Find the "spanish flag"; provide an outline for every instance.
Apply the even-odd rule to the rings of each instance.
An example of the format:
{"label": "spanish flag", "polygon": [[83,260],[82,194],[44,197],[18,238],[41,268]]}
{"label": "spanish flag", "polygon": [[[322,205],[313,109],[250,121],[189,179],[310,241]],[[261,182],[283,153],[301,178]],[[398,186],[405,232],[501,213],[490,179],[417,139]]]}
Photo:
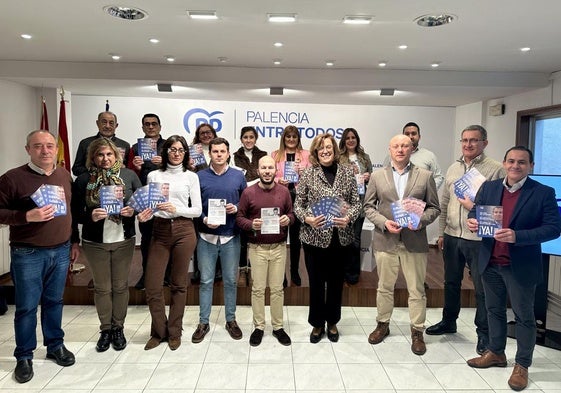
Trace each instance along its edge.
{"label": "spanish flag", "polygon": [[42,101],[41,116],[40,130],[49,130],[48,117],[45,99],[44,97],[41,97]]}
{"label": "spanish flag", "polygon": [[64,97],[61,97],[60,108],[59,120],[58,137],[58,142],[57,165],[66,168],[70,172],[71,165],[70,164],[70,158],[68,138],[68,134],[66,118],[65,103]]}

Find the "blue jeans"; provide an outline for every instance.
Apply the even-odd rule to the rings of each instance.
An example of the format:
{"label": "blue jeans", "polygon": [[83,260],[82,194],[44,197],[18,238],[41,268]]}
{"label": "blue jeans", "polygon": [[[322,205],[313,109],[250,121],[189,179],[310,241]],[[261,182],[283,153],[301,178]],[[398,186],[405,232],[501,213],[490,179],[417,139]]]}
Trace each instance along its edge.
{"label": "blue jeans", "polygon": [[199,292],[200,312],[200,324],[208,324],[210,315],[213,295],[213,288],[217,258],[220,256],[224,289],[224,293],[225,315],[228,322],[235,320],[237,289],[237,274],[239,261],[240,247],[240,238],[238,234],[225,244],[211,244],[200,237],[197,246],[197,251],[198,265],[201,275]]}
{"label": "blue jeans", "polygon": [[489,321],[489,343],[488,347],[493,353],[500,354],[504,353],[507,337],[507,318],[506,314],[507,302],[507,294],[510,299],[512,309],[515,315],[515,331],[517,343],[517,350],[515,358],[516,363],[527,368],[531,365],[536,339],[536,324],[534,312],[534,304],[536,285],[523,285],[516,280],[512,273],[511,266],[499,266],[490,264],[485,270],[482,275]]}
{"label": "blue jeans", "polygon": [[11,247],[11,276],[14,283],[15,293],[15,315],[14,322],[16,345],[14,355],[17,360],[33,359],[33,352],[37,346],[36,328],[37,324],[37,306],[41,303],[41,326],[44,339],[43,343],[47,348],[47,354],[55,351],[63,345],[64,333],[61,326],[63,305],[63,295],[69,263],[70,251],[70,242],[54,248]]}
{"label": "blue jeans", "polygon": [[488,338],[488,330],[487,311],[485,307],[485,294],[478,266],[478,261],[480,242],[478,241],[468,240],[444,234],[443,251],[443,255],[445,271],[444,299],[443,320],[451,322],[455,322],[459,315],[461,304],[461,285],[464,274],[464,269],[466,264],[470,270],[475,291],[476,301],[476,312],[474,321],[478,337]]}

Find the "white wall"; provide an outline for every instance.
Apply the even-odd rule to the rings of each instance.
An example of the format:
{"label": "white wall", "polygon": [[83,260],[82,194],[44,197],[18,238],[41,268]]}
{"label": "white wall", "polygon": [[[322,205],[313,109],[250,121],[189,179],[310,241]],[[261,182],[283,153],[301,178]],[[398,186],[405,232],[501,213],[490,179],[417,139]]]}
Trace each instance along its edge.
{"label": "white wall", "polygon": [[26,162],[28,156],[24,149],[26,137],[29,132],[38,128],[40,124],[40,102],[35,89],[21,84],[3,80],[0,80],[0,117],[0,135],[5,142],[3,145],[0,156],[0,175],[14,167],[22,164]]}

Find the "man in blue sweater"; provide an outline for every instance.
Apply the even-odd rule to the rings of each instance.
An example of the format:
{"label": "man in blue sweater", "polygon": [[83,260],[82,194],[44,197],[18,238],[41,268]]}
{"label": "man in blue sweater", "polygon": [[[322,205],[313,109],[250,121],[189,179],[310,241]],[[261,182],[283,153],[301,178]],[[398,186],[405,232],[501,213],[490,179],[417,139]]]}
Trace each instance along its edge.
{"label": "man in blue sweater", "polygon": [[[224,298],[226,322],[226,329],[232,338],[238,340],[242,338],[242,333],[235,319],[237,288],[236,276],[238,269],[240,246],[239,230],[235,224],[235,220],[241,193],[246,187],[246,181],[242,172],[229,166],[228,161],[230,156],[228,140],[221,138],[216,138],[211,141],[209,146],[210,164],[208,168],[198,172],[201,190],[202,210],[200,230],[197,248],[198,265],[201,272],[201,279],[199,291],[200,305],[200,321],[192,337],[192,343],[201,343],[210,329],[209,324],[213,293],[213,286],[217,257],[221,260],[224,289]],[[220,201],[225,200],[225,205]]]}

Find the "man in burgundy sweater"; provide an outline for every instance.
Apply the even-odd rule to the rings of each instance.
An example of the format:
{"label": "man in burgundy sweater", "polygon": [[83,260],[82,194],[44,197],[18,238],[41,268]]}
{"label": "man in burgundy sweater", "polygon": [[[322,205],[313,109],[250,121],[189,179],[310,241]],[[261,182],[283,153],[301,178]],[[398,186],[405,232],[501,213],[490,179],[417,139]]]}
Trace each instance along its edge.
{"label": "man in burgundy sweater", "polygon": [[[28,382],[33,376],[32,357],[37,345],[36,333],[38,304],[41,304],[41,325],[43,336],[43,343],[47,348],[47,359],[53,359],[59,366],[71,366],[75,361],[74,355],[64,347],[62,324],[63,294],[70,260],[76,260],[79,254],[78,237],[73,235],[73,243],[71,247],[71,217],[70,213],[71,177],[66,169],[56,166],[57,146],[55,138],[49,131],[32,131],[27,137],[26,150],[30,157],[29,163],[10,170],[0,177],[0,224],[10,225],[11,275],[15,291],[15,315],[14,322],[16,347],[14,353],[17,363],[14,373],[15,379],[20,383]],[[64,190],[65,203],[48,204],[36,203],[30,197],[43,185],[59,186]],[[59,188],[50,188],[58,191],[57,196],[63,195]]]}
{"label": "man in burgundy sweater", "polygon": [[482,356],[468,360],[468,365],[475,368],[507,367],[505,352],[507,333],[506,307],[508,294],[516,320],[516,334],[517,348],[514,368],[508,383],[512,389],[518,391],[526,388],[528,381],[528,368],[531,364],[536,340],[536,322],[534,314],[534,302],[536,286],[543,280],[541,243],[559,237],[561,232],[561,221],[554,190],[527,177],[534,165],[532,152],[524,146],[517,146],[509,149],[504,156],[503,165],[506,172],[506,178],[484,182],[475,199],[475,204],[469,214],[468,228],[475,233],[478,228],[475,205],[503,206],[502,229],[497,229],[492,237],[483,237],[479,255],[478,264],[482,277],[489,327],[489,342],[488,349]]}
{"label": "man in burgundy sweater", "polygon": [[282,345],[291,345],[291,340],[283,328],[283,316],[284,290],[283,285],[286,257],[286,242],[289,224],[294,223],[295,218],[293,212],[290,194],[287,187],[279,186],[275,183],[276,165],[274,159],[269,156],[264,156],[259,161],[258,166],[259,182],[245,189],[241,195],[236,219],[236,223],[248,236],[248,255],[251,263],[253,280],[252,289],[252,303],[254,330],[250,337],[250,345],[257,346],[261,343],[265,327],[265,291],[268,281],[270,288],[270,309],[273,334]]}

